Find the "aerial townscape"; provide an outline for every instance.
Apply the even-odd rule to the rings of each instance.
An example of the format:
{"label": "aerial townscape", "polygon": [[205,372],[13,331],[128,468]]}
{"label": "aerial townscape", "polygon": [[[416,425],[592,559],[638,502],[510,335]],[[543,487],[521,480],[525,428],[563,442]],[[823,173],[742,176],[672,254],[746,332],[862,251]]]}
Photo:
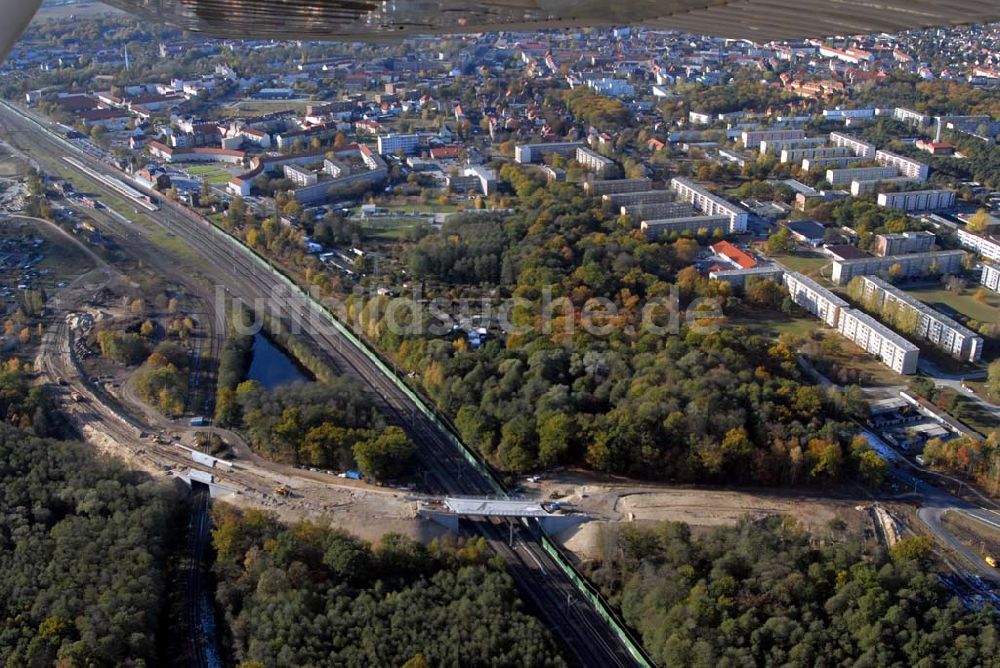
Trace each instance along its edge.
{"label": "aerial townscape", "polygon": [[562,26],[332,42],[207,32],[85,0],[47,0],[0,67],[0,666],[386,667],[731,666],[1000,667],[1000,22],[886,31],[857,19],[857,34],[755,42],[646,25]]}

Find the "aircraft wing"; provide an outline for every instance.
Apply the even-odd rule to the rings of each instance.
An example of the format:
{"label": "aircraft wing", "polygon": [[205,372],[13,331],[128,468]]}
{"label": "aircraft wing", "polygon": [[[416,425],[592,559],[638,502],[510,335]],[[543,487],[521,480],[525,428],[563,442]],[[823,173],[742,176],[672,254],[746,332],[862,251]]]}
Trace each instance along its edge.
{"label": "aircraft wing", "polygon": [[[466,33],[623,25],[669,29],[763,42],[784,39],[899,31],[907,29],[1000,20],[1000,0],[480,0],[104,0],[109,4],[153,21],[161,21],[214,37],[267,39],[346,40],[368,41],[401,38],[415,34]],[[0,56],[2,60],[37,8],[41,0],[0,0]]]}
{"label": "aircraft wing", "polygon": [[366,40],[414,34],[472,32],[609,25],[638,25],[756,41],[900,31],[906,29],[1000,20],[1000,0],[480,0],[105,0],[113,6],[213,36],[234,38],[335,39]]}

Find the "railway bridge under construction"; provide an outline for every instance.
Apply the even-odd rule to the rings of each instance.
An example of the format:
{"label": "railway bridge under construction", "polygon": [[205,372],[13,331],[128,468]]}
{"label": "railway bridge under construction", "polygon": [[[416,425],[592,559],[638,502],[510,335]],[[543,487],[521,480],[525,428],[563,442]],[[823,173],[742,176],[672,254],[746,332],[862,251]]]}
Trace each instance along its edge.
{"label": "railway bridge under construction", "polygon": [[537,501],[487,497],[446,497],[439,502],[426,503],[418,510],[418,514],[439,524],[454,532],[458,532],[460,518],[534,519],[550,534],[558,533],[590,519],[585,513],[565,513],[559,504],[541,502]]}

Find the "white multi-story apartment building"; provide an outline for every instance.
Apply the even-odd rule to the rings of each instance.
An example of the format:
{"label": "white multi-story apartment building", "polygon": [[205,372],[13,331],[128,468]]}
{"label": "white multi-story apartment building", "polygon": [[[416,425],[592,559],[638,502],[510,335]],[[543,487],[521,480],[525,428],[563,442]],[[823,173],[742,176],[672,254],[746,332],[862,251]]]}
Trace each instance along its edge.
{"label": "white multi-story apartment building", "polygon": [[790,148],[782,149],[780,156],[780,163],[796,163],[808,158],[812,159],[838,157],[853,157],[853,153],[846,147],[815,148],[809,147],[804,148]]}
{"label": "white multi-story apartment building", "polygon": [[856,309],[843,309],[840,314],[838,330],[843,336],[874,356],[891,369],[902,375],[909,375],[916,372],[919,355],[919,350],[916,346],[886,327],[870,316]]}
{"label": "white multi-story apartment building", "polygon": [[377,136],[377,145],[378,153],[384,155],[394,154],[398,151],[402,150],[405,154],[410,155],[417,153],[419,146],[419,136],[415,134],[390,134]]}
{"label": "white multi-story apartment building", "polygon": [[638,205],[663,203],[672,202],[676,199],[676,195],[672,191],[666,190],[648,190],[648,191],[617,193],[613,193],[602,195],[602,200],[610,204],[615,207],[625,207]]}
{"label": "white multi-story apartment building", "polygon": [[826,173],[826,181],[832,185],[850,184],[853,181],[874,181],[888,179],[897,177],[899,173],[897,169],[893,167],[859,167],[855,168],[829,169]]}
{"label": "white multi-story apartment building", "polygon": [[950,318],[881,279],[873,276],[864,276],[859,279],[863,282],[863,297],[866,303],[879,310],[886,304],[892,304],[916,313],[918,320],[916,330],[911,334],[928,341],[955,358],[977,363],[981,357],[983,345],[983,339],[967,328]]}
{"label": "white multi-story apartment building", "polygon": [[905,177],[894,177],[896,178],[877,180],[855,180],[851,182],[850,191],[852,196],[857,197],[875,192],[888,184],[897,184],[904,187],[917,182],[913,179]]}
{"label": "white multi-story apartment building", "polygon": [[922,181],[927,181],[929,174],[929,169],[928,165],[912,159],[887,151],[880,150],[876,152],[875,161],[880,164],[894,167],[904,176]]}
{"label": "white multi-story apartment building", "polygon": [[849,304],[829,290],[821,286],[814,280],[797,272],[785,272],[783,279],[784,283],[789,292],[790,297],[794,303],[819,318],[831,327],[836,328],[839,321],[839,314],[842,309],[848,308]]}
{"label": "white multi-story apartment building", "polygon": [[712,280],[718,280],[728,282],[733,286],[739,288],[744,288],[747,280],[753,278],[764,280],[771,280],[776,282],[780,282],[785,272],[782,267],[775,265],[766,265],[754,267],[747,269],[738,269],[718,270],[710,272],[709,277]]}
{"label": "white multi-story apartment building", "polygon": [[931,122],[931,116],[916,111],[911,109],[900,107],[896,107],[893,112],[893,118],[902,122],[917,126],[928,126]]}
{"label": "white multi-story apartment building", "polygon": [[941,275],[957,273],[961,268],[964,250],[952,250],[879,257],[866,257],[850,259],[835,259],[832,264],[831,281],[837,285],[845,285],[855,276],[872,275],[890,272],[894,266],[898,266],[899,278],[925,276],[934,271]]}
{"label": "white multi-story apartment building", "polygon": [[762,141],[768,140],[799,139],[805,138],[805,132],[800,129],[778,129],[776,130],[751,130],[743,131],[741,135],[742,145],[747,148],[758,147]]}
{"label": "white multi-story apartment building", "polygon": [[636,221],[666,219],[695,215],[695,208],[687,202],[672,202],[645,203],[621,206],[621,215],[628,215]]}
{"label": "white multi-story apartment building", "polygon": [[729,216],[713,216],[697,215],[673,218],[641,221],[640,228],[651,240],[659,239],[668,236],[673,233],[679,234],[704,232],[708,235],[714,234],[717,230],[727,234],[731,222]]}
{"label": "white multi-story apartment building", "polygon": [[612,160],[588,148],[581,146],[576,149],[576,153],[575,160],[585,168],[601,177],[605,177],[614,176],[618,171],[617,164]]}
{"label": "white multi-story apartment building", "polygon": [[879,256],[887,256],[911,253],[926,252],[931,251],[937,238],[934,233],[927,231],[910,231],[901,233],[876,234],[874,253]]}
{"label": "white multi-story apartment building", "polygon": [[318,180],[318,175],[311,171],[302,168],[296,165],[288,164],[283,166],[284,177],[291,181],[297,186],[302,187],[316,184]]}
{"label": "white multi-story apartment building", "polygon": [[595,179],[584,183],[584,190],[588,195],[595,196],[601,196],[605,194],[615,194],[648,191],[652,189],[651,186],[652,182],[649,178],[643,177],[644,178],[622,179]]}
{"label": "white multi-story apartment building", "polygon": [[486,196],[490,196],[497,192],[498,184],[496,171],[480,165],[468,165],[463,172],[463,176],[468,177],[476,177],[479,181],[479,187],[482,194]]}
{"label": "white multi-story apartment building", "polygon": [[926,190],[916,191],[879,193],[877,201],[879,206],[892,209],[907,211],[930,211],[954,207],[956,195],[952,190],[938,189],[940,190]]}
{"label": "white multi-story apartment building", "polygon": [[982,264],[982,272],[980,276],[980,283],[986,287],[996,292],[1000,292],[1000,268],[984,261]]}
{"label": "white multi-story apartment building", "polygon": [[701,186],[690,180],[683,177],[676,177],[671,180],[671,189],[676,193],[679,200],[690,203],[707,216],[725,215],[731,218],[729,233],[744,233],[747,229],[749,214],[741,207],[714,195]]}
{"label": "white multi-story apartment building", "polygon": [[759,145],[759,150],[761,154],[780,154],[782,150],[794,148],[816,148],[824,146],[828,143],[826,138],[822,137],[813,137],[811,138],[787,139],[780,139],[762,140]]}
{"label": "white multi-story apartment building", "polygon": [[876,146],[846,134],[838,132],[831,132],[829,136],[829,142],[835,146],[848,148],[858,157],[864,160],[870,160],[874,159],[876,151]]}
{"label": "white multi-story apartment building", "polygon": [[566,156],[572,156],[576,154],[577,149],[585,145],[580,142],[555,142],[553,143],[529,144],[515,146],[515,162],[522,164],[529,164],[540,161],[547,154],[556,154]]}
{"label": "white multi-story apartment building", "polygon": [[995,237],[978,235],[961,228],[956,231],[956,235],[959,245],[978,254],[983,258],[994,263],[1000,263],[1000,240]]}
{"label": "white multi-story apartment building", "polygon": [[811,171],[816,169],[831,168],[845,168],[850,164],[858,162],[857,158],[853,156],[842,156],[840,157],[826,157],[804,158],[801,164],[804,171]]}

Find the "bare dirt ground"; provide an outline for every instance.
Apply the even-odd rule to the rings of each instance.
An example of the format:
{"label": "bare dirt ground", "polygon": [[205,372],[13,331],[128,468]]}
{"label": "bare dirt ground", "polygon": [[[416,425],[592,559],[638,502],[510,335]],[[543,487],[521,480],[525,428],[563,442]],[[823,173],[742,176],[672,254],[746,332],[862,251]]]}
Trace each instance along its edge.
{"label": "bare dirt ground", "polygon": [[778,514],[794,517],[804,528],[817,535],[827,534],[831,520],[838,519],[853,527],[865,526],[871,521],[865,509],[872,502],[848,490],[837,490],[831,495],[818,494],[815,490],[791,490],[696,488],[661,485],[638,484],[625,480],[609,480],[578,472],[570,472],[535,483],[524,483],[526,496],[557,500],[569,508],[589,515],[593,520],[561,533],[557,538],[581,559],[598,559],[615,544],[618,529],[624,522],[651,526],[664,521],[686,522],[695,530],[734,524],[745,515],[755,519]]}

